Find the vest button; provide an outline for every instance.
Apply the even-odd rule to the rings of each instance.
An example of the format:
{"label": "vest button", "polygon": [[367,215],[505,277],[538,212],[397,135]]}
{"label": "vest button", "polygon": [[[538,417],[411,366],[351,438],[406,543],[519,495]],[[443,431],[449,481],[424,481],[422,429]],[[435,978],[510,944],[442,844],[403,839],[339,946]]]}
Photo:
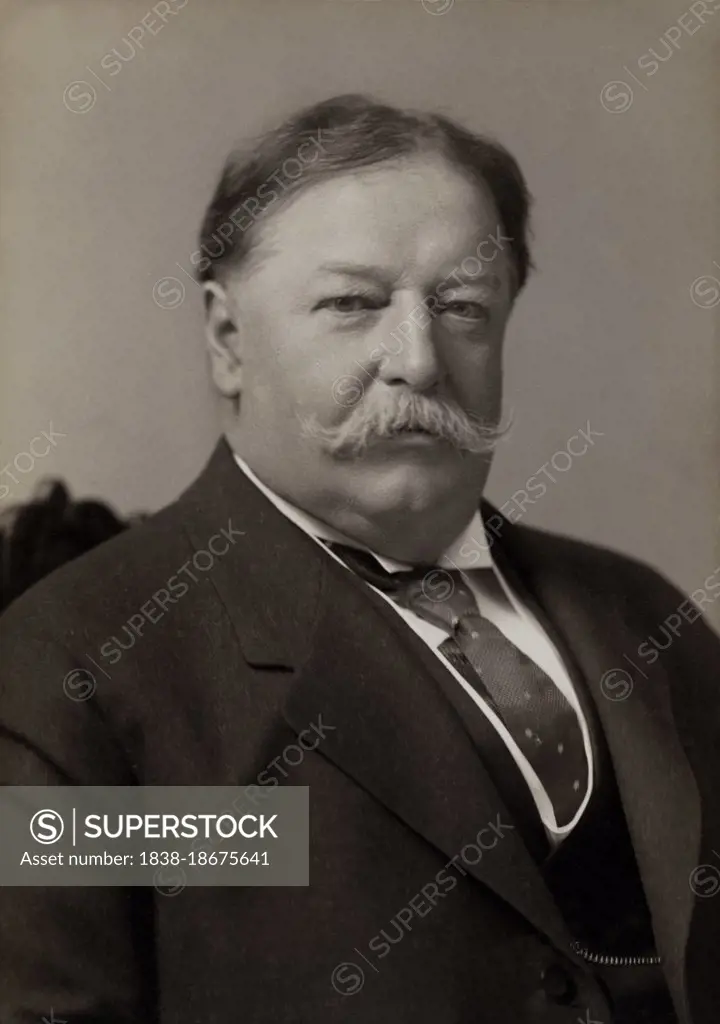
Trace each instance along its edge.
{"label": "vest button", "polygon": [[577,986],[571,974],[564,968],[555,964],[546,968],[541,975],[541,980],[543,991],[548,998],[559,1004],[566,1005],[572,1003],[577,993]]}

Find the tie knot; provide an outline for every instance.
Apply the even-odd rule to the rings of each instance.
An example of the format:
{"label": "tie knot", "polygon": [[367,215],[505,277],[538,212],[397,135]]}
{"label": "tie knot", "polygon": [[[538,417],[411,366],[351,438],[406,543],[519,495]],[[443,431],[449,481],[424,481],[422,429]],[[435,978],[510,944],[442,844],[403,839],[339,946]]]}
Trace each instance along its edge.
{"label": "tie knot", "polygon": [[365,550],[334,542],[326,542],[326,546],[332,551],[350,568],[359,576],[377,588],[389,593],[395,593],[398,589],[408,586],[411,582],[420,581],[432,570],[432,566],[418,566],[408,570],[400,570],[393,572],[386,569],[374,555]]}
{"label": "tie knot", "polygon": [[475,597],[458,570],[451,570],[433,565],[420,565],[410,570],[389,571],[383,567],[376,557],[369,552],[338,543],[329,543],[328,547],[364,580],[385,593],[399,604],[414,612],[427,621],[454,631],[462,619],[478,613]]}

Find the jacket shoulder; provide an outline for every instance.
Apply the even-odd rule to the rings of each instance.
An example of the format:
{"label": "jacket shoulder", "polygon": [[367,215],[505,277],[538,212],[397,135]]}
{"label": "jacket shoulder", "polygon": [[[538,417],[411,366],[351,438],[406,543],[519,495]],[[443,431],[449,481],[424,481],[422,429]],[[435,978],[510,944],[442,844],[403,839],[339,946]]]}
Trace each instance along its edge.
{"label": "jacket shoulder", "polygon": [[692,605],[699,609],[698,618],[720,595],[720,567],[708,573],[702,584],[690,596],[660,571],[641,560],[608,547],[538,528],[508,523],[507,532],[508,547],[512,536],[512,557],[528,580],[549,579],[567,582],[598,601],[598,606],[623,608],[631,620],[642,619],[654,627],[671,614],[690,614],[687,606]]}
{"label": "jacket shoulder", "polygon": [[71,635],[79,622],[95,620],[111,613],[126,603],[130,606],[145,602],[162,584],[162,580],[175,573],[192,554],[192,547],[184,532],[182,503],[177,501],[111,539],[56,569],[22,594],[0,615],[0,634],[25,630],[35,624]]}
{"label": "jacket shoulder", "polygon": [[606,546],[536,527],[510,523],[504,519],[499,541],[516,568],[532,587],[549,583],[586,596],[599,608],[625,608],[632,617],[660,621],[688,597],[660,571],[637,558]]}
{"label": "jacket shoulder", "polygon": [[524,525],[512,525],[513,541],[527,556],[540,561],[551,561],[561,568],[578,572],[585,571],[619,574],[625,580],[637,579],[644,581],[649,579],[661,581],[668,587],[674,586],[662,573],[641,560],[607,546],[536,527]]}

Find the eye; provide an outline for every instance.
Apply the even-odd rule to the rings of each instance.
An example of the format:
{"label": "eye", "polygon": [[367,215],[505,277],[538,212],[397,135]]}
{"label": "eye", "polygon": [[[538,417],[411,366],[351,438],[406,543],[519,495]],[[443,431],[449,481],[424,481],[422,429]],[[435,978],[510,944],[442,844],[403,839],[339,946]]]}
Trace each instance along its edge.
{"label": "eye", "polygon": [[352,314],[380,308],[384,304],[376,298],[362,293],[349,293],[323,299],[315,308],[319,309],[324,308],[339,314]]}
{"label": "eye", "polygon": [[443,307],[443,312],[447,312],[461,320],[471,323],[486,323],[489,319],[489,312],[487,308],[480,303],[468,300],[463,301],[459,300],[446,303]]}

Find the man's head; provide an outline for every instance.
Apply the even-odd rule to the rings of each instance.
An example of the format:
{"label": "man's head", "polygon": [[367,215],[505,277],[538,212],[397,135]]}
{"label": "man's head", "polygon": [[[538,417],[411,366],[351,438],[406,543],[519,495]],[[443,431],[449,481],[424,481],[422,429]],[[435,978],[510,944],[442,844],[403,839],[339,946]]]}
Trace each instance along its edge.
{"label": "man's head", "polygon": [[408,113],[353,96],[330,100],[305,111],[265,137],[248,159],[231,156],[204,222],[197,266],[206,288],[207,330],[214,383],[227,401],[225,429],[230,443],[266,484],[297,505],[380,550],[412,561],[432,557],[461,530],[476,508],[486,480],[501,413],[501,351],[506,322],[530,267],[526,236],[529,197],[517,164],[506,151],[439,116]]}

